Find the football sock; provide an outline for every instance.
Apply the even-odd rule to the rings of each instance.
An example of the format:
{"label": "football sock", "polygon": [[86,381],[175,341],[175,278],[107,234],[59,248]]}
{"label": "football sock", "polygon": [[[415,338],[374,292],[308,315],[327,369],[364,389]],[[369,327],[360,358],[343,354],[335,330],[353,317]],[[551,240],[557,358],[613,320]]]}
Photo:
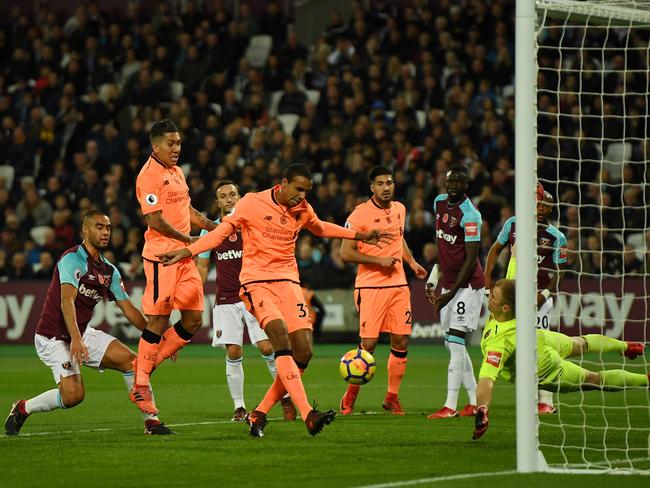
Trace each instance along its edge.
{"label": "football sock", "polygon": [[543,403],[552,407],[554,406],[553,399],[553,392],[544,390],[539,390],[538,393],[538,401],[539,403]]}
{"label": "football sock", "polygon": [[61,400],[59,389],[52,389],[42,393],[35,397],[26,401],[24,406],[26,414],[30,414],[36,412],[45,412],[54,410],[58,408],[65,408]]}
{"label": "football sock", "polygon": [[275,378],[277,374],[277,368],[275,362],[275,358],[273,354],[267,355],[269,356],[262,355],[263,358],[266,362],[267,367],[272,377]]}
{"label": "football sock", "polygon": [[[294,404],[299,411],[303,420],[306,420],[307,416],[312,409],[308,401],[299,369],[291,355],[290,351],[279,351],[275,353],[276,355],[276,362],[278,373],[277,377],[281,379]],[[283,391],[276,402],[284,395]]]}
{"label": "football sock", "polygon": [[474,375],[473,365],[469,354],[465,347],[464,352],[465,359],[462,379],[462,383],[467,392],[469,404],[476,406],[477,404],[476,396],[477,384],[476,379]]}
{"label": "football sock", "polygon": [[167,329],[164,334],[158,348],[154,366],[154,368],[177,352],[190,342],[192,335],[183,328],[180,322],[177,322],[174,326]]}
{"label": "football sock", "polygon": [[596,334],[589,334],[583,336],[587,343],[589,352],[598,352],[602,353],[609,352],[623,352],[626,350],[627,346],[626,342],[602,335]]}
{"label": "football sock", "polygon": [[[445,340],[445,344],[450,353],[450,359],[448,367],[448,389],[447,398],[445,402],[445,406],[453,410],[457,410],[457,403],[459,392],[463,379],[465,359],[465,351],[464,340],[454,336],[447,336]],[[462,344],[452,341],[459,341],[463,341]]]}
{"label": "football sock", "polygon": [[[135,374],[132,370],[123,373],[123,378],[128,392],[130,392],[133,388],[135,381]],[[145,420],[158,420],[157,415],[148,414],[140,411],[141,416]],[[153,392],[152,397],[153,399]]]}
{"label": "football sock", "polygon": [[[273,383],[258,406],[255,409],[261,412],[266,413],[278,402],[283,398],[290,397],[286,388],[279,377],[276,375]],[[300,369],[299,372],[302,377],[304,370]]]}
{"label": "football sock", "polygon": [[621,369],[617,369],[615,370],[606,370],[601,372],[602,384],[603,390],[612,390],[617,391],[623,388],[633,386],[648,386],[649,382],[648,376],[641,374],[629,372]]}
{"label": "football sock", "polygon": [[408,360],[407,357],[407,351],[402,349],[402,351],[391,348],[387,366],[388,376],[388,393],[391,394],[398,395],[399,393],[401,382],[406,370]]}
{"label": "football sock", "polygon": [[226,377],[231,397],[235,408],[245,407],[243,392],[244,379],[243,358],[235,359],[231,359],[226,356]]}
{"label": "football sock", "polygon": [[139,342],[138,349],[137,368],[135,381],[137,385],[148,385],[150,376],[153,371],[159,344],[161,340],[161,336],[145,328]]}

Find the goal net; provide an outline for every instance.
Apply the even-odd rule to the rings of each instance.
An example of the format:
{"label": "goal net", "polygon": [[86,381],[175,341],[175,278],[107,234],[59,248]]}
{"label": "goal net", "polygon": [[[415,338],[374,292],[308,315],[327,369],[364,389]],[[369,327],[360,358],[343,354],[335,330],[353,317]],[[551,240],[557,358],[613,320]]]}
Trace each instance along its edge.
{"label": "goal net", "polygon": [[[560,291],[555,300],[554,329],[571,336],[598,334],[629,341],[648,342],[650,309],[649,291],[650,245],[649,183],[650,135],[650,1],[600,1],[536,0],[537,86],[537,178],[555,199],[553,222],[567,236],[568,260]],[[540,416],[538,427],[539,448],[550,468],[650,472],[650,396],[647,388],[636,387],[619,392],[590,391],[555,395],[556,414]],[[619,369],[648,374],[648,363],[644,356],[631,360],[615,353],[585,355],[571,360],[590,370]]]}

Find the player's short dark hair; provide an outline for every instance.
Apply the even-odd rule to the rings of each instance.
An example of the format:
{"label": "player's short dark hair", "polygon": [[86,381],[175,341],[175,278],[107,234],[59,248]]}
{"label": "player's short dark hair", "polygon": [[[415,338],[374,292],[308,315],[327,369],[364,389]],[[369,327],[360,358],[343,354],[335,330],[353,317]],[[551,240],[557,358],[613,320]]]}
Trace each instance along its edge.
{"label": "player's short dark hair", "polygon": [[312,174],[309,168],[305,165],[301,163],[295,163],[287,166],[284,170],[282,176],[287,179],[288,182],[292,182],[295,177],[303,177],[312,180],[313,178]]}
{"label": "player's short dark hair", "polygon": [[369,173],[369,176],[368,176],[370,183],[373,183],[374,181],[378,176],[382,176],[387,175],[391,176],[393,175],[393,171],[387,167],[382,165],[377,165],[379,166],[375,166]]}
{"label": "player's short dark hair", "polygon": [[228,185],[233,185],[236,189],[239,194],[240,190],[240,189],[238,185],[233,181],[228,179],[223,179],[225,180],[218,180],[216,184],[214,188],[215,188],[215,194],[219,192],[217,191],[222,187]]}
{"label": "player's short dark hair", "polygon": [[106,213],[102,211],[97,209],[93,209],[85,213],[83,217],[82,224],[83,225],[85,225],[88,219],[98,216],[107,216],[107,214]]}
{"label": "player's short dark hair", "polygon": [[501,279],[496,282],[496,286],[500,288],[502,293],[502,299],[504,303],[510,306],[513,314],[515,313],[516,301],[516,293],[515,280],[509,279]]}
{"label": "player's short dark hair", "polygon": [[459,164],[454,164],[449,170],[450,174],[452,172],[460,175],[466,178],[467,179],[469,179],[470,173],[469,175],[469,170],[465,165]]}
{"label": "player's short dark hair", "polygon": [[152,142],[156,139],[158,139],[166,133],[179,132],[179,129],[171,119],[163,119],[154,123],[151,128],[149,135]]}

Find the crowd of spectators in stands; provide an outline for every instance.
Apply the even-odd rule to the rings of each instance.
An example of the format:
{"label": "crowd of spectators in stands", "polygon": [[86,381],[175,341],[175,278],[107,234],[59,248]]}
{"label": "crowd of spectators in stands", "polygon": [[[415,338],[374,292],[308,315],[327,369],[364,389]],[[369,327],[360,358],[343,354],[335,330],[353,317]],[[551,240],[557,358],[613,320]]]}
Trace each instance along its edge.
{"label": "crowd of spectators in stands", "polygon": [[[118,264],[126,280],[142,278],[141,249],[145,225],[134,196],[135,178],[150,152],[147,128],[156,120],[170,116],[181,129],[183,140],[181,159],[194,206],[214,217],[214,182],[226,178],[238,181],[243,192],[261,190],[279,182],[283,165],[294,162],[306,163],[315,175],[315,187],[308,199],[322,218],[342,224],[355,205],[369,196],[367,172],[378,163],[395,169],[397,196],[410,211],[405,236],[418,261],[429,268],[435,261],[433,198],[444,189],[445,172],[456,162],[468,165],[472,178],[468,193],[484,216],[482,247],[485,256],[504,220],[514,213],[514,0],[411,1],[398,8],[394,2],[372,2],[369,11],[356,1],[349,19],[332,10],[328,27],[313,45],[303,46],[277,1],[269,1],[264,16],[253,16],[248,5],[241,1],[236,17],[224,2],[186,1],[182,12],[161,1],[153,12],[142,12],[135,1],[123,13],[108,13],[92,0],[63,15],[42,3],[34,16],[15,9],[0,22],[0,166],[13,168],[13,177],[0,172],[0,279],[48,278],[61,251],[77,242],[81,216],[91,208],[106,209],[114,227],[107,258]],[[598,210],[577,210],[578,187],[552,184],[559,178],[573,180],[578,167],[557,163],[579,152],[597,161],[600,157],[592,142],[562,146],[541,140],[540,176],[559,202],[563,224],[595,228],[582,234],[569,228],[570,249],[600,249],[609,241]],[[298,260],[305,281],[313,287],[347,287],[353,283],[355,269],[341,261],[338,244],[304,235],[297,246]],[[548,95],[540,96],[540,133],[617,131],[618,127],[557,126],[558,101]],[[645,194],[617,186],[618,193],[592,191],[597,186],[584,185],[581,203],[603,200],[637,203]],[[541,53],[539,85],[553,87],[557,53],[551,50]],[[261,65],[248,49],[252,39],[269,35],[273,46]],[[599,100],[568,97],[561,110],[576,114],[581,102],[596,110]],[[621,208],[611,211],[643,228],[647,223],[644,212],[623,216]],[[602,252],[586,263],[593,272],[605,271]],[[621,105],[606,99],[601,110],[616,114]],[[626,168],[617,181],[644,176]],[[570,267],[579,268],[583,259],[570,253]],[[643,261],[634,263],[625,255],[625,266],[641,270]],[[644,147],[635,147],[635,156],[645,157]],[[298,117],[288,128],[287,113]],[[606,79],[614,88],[625,81]]]}

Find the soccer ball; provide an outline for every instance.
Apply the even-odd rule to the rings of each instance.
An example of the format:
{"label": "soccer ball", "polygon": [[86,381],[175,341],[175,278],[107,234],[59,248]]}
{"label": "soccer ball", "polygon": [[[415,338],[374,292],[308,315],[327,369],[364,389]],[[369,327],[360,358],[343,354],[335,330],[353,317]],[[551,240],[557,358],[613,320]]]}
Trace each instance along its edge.
{"label": "soccer ball", "polygon": [[376,370],[376,363],[374,357],[368,352],[362,349],[354,349],[349,351],[341,357],[339,368],[340,373],[343,379],[347,382],[354,385],[362,385],[367,383],[374,377]]}

